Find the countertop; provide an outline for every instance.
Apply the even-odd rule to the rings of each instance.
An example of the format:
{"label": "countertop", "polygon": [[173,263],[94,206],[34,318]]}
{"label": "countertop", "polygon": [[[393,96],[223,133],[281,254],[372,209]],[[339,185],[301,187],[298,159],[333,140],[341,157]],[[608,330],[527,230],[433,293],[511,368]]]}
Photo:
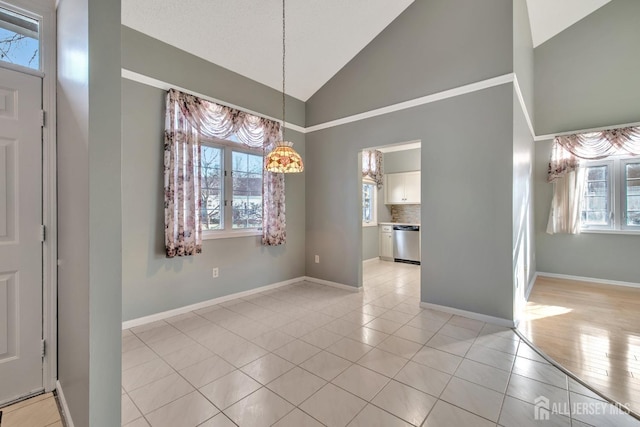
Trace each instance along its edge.
{"label": "countertop", "polygon": [[416,226],[420,226],[420,224],[418,223],[410,223],[392,222],[380,222],[379,225],[403,225]]}

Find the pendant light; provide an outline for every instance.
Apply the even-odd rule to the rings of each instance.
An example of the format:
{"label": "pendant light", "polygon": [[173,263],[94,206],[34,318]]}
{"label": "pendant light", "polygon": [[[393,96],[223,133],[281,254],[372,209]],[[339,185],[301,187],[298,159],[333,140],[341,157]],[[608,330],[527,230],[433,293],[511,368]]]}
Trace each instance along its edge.
{"label": "pendant light", "polygon": [[286,122],[285,119],[285,50],[286,33],[285,18],[285,0],[282,0],[282,129],[282,140],[277,142],[275,148],[265,157],[265,169],[270,172],[279,173],[298,173],[304,171],[304,166],[300,155],[292,148],[293,144],[292,142],[284,140]]}

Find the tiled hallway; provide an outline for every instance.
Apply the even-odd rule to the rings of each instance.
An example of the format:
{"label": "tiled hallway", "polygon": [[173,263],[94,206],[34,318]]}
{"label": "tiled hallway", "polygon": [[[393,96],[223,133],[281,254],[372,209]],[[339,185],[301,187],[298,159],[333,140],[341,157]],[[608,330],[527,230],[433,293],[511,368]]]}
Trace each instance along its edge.
{"label": "tiled hallway", "polygon": [[[587,407],[601,412],[614,409],[540,358],[510,330],[485,323],[419,307],[419,266],[373,261],[364,264],[365,291],[358,293],[306,282],[275,289],[150,324],[123,331],[123,359],[122,424],[129,426],[292,426],[431,426],[582,426],[587,425],[640,426],[640,422],[626,415],[587,414]],[[549,399],[549,410],[575,408],[573,415],[551,413],[548,422],[534,421],[534,400],[541,395]]]}

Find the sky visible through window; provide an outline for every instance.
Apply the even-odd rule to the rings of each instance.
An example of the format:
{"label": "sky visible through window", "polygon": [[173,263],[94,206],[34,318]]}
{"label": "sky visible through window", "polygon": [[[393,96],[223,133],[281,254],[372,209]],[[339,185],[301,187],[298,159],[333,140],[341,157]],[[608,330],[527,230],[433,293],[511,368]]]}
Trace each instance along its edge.
{"label": "sky visible through window", "polygon": [[14,13],[0,7],[0,61],[22,66],[33,69],[40,69],[38,29],[39,25],[37,21]]}

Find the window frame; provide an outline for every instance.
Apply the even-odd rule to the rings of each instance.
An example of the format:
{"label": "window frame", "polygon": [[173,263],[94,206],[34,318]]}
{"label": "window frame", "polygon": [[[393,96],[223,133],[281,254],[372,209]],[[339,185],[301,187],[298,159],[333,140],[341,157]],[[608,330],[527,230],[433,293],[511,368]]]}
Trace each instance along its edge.
{"label": "window frame", "polygon": [[629,164],[640,164],[640,157],[627,157],[619,159],[620,171],[619,177],[620,179],[620,211],[621,218],[620,219],[620,226],[621,230],[640,233],[640,225],[628,225],[627,223],[627,185],[626,166]]}
{"label": "window frame", "polygon": [[44,17],[25,8],[30,6],[25,5],[21,7],[20,2],[15,4],[11,4],[0,2],[0,8],[7,10],[8,12],[20,15],[32,20],[37,21],[38,27],[37,41],[38,43],[38,66],[36,68],[5,61],[0,59],[0,67],[33,75],[40,77],[44,77],[44,73],[45,61],[43,49],[44,44],[43,37],[45,30],[43,27]]}
{"label": "window frame", "polygon": [[[581,162],[580,167],[585,168],[608,165],[610,169],[609,180],[609,192],[610,212],[611,223],[607,226],[589,226],[581,225],[581,233],[622,234],[640,235],[640,225],[636,226],[630,226],[625,224],[626,209],[626,178],[625,165],[631,163],[640,163],[640,157],[625,155],[615,155],[603,160],[586,160]],[[585,186],[587,177],[585,169]]]}
{"label": "window frame", "polygon": [[[222,221],[224,228],[217,230],[202,230],[202,240],[208,240],[244,237],[262,236],[262,227],[256,228],[233,228],[233,208],[232,204],[233,196],[233,178],[231,173],[233,152],[245,153],[260,156],[264,159],[264,153],[262,149],[246,147],[241,145],[236,142],[214,138],[200,137],[201,145],[222,149],[222,168],[223,174],[222,193],[223,197],[222,202]],[[264,170],[263,172],[263,184],[264,182]]]}
{"label": "window frame", "polygon": [[[378,225],[377,217],[378,203],[378,194],[377,184],[372,179],[364,178],[362,180],[362,200],[361,213],[362,227],[377,227]],[[368,185],[372,186],[372,220],[369,222],[365,222],[363,213],[364,207],[364,185]]]}
{"label": "window frame", "polygon": [[[585,180],[582,198],[582,203],[584,203],[584,197],[587,187],[588,169],[594,167],[608,166],[608,175],[607,179],[609,212],[609,224],[603,225],[584,225],[581,221],[581,231],[592,231],[596,230],[603,231],[614,230],[617,222],[615,217],[617,213],[616,204],[616,180],[615,165],[613,160],[595,160],[586,162],[585,164],[579,166],[585,169],[584,180]],[[582,213],[582,205],[581,207],[581,215]]]}

